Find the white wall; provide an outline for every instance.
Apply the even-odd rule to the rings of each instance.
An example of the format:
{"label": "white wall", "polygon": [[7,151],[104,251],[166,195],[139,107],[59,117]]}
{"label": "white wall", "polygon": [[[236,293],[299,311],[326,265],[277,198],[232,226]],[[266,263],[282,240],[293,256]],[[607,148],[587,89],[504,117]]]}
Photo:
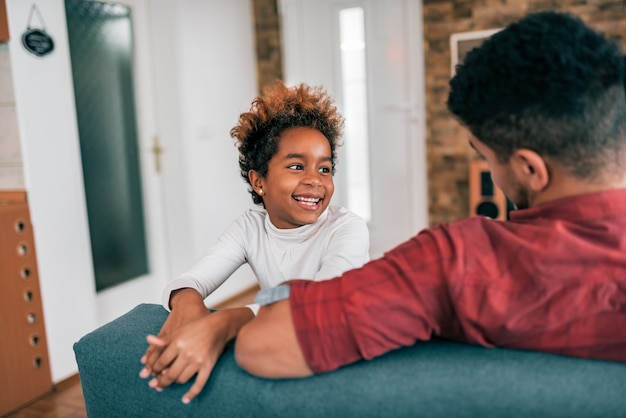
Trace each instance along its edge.
{"label": "white wall", "polygon": [[[149,2],[155,81],[155,95],[159,133],[166,148],[163,183],[170,270],[175,274],[181,271],[202,254],[231,220],[252,203],[238,174],[237,155],[228,132],[256,94],[256,70],[250,0],[153,0]],[[167,277],[162,277],[148,283],[130,282],[98,294],[95,289],[85,204],[66,26],[63,0],[7,0],[9,23],[11,35],[10,50],[26,182],[38,256],[38,263],[53,381],[57,382],[77,372],[71,345],[82,336],[138,303],[155,301]],[[25,52],[20,42],[32,3],[37,5],[56,46],[52,54],[39,58]],[[250,273],[244,270],[214,297],[214,302],[238,292],[254,283]]]}
{"label": "white wall", "polygon": [[50,0],[36,2],[56,43],[55,52],[42,60],[29,54],[20,46],[20,36],[25,27],[31,4],[20,0],[9,0],[7,4],[11,40],[9,44],[15,90],[15,96],[27,188],[35,239],[47,337],[53,380],[62,379],[75,371],[71,344],[96,325],[95,291],[86,216],[73,93],[64,19],[63,0]]}
{"label": "white wall", "polygon": [[[195,253],[193,259],[197,259],[235,217],[252,204],[246,185],[239,174],[238,153],[229,134],[230,129],[236,124],[240,113],[249,109],[252,99],[257,95],[252,6],[249,0],[224,1],[220,0],[204,0],[190,1],[184,0],[180,2],[180,80],[182,123],[182,138],[186,162],[187,184],[190,191],[188,212],[193,226],[191,236]],[[227,284],[206,300],[211,304],[248,287],[254,282],[248,268],[244,265]]]}

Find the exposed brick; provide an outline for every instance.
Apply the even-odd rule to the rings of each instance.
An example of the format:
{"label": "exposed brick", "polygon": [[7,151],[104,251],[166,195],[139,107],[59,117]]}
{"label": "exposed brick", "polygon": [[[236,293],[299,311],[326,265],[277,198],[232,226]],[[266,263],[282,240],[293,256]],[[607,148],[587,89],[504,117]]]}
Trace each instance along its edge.
{"label": "exposed brick", "polygon": [[265,87],[273,84],[275,80],[283,78],[282,57],[278,12],[276,0],[252,0],[254,16],[256,41],[257,67],[257,76],[259,93]]}

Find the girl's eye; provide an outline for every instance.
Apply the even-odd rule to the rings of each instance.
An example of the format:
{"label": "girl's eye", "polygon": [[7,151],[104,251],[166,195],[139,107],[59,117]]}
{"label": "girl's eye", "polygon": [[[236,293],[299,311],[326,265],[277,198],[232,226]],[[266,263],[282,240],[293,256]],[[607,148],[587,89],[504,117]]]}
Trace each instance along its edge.
{"label": "girl's eye", "polygon": [[331,172],[331,169],[328,167],[322,167],[318,170],[322,173],[327,174]]}
{"label": "girl's eye", "polygon": [[287,168],[295,170],[302,170],[303,168],[304,167],[300,164],[291,164],[293,165],[289,165]]}

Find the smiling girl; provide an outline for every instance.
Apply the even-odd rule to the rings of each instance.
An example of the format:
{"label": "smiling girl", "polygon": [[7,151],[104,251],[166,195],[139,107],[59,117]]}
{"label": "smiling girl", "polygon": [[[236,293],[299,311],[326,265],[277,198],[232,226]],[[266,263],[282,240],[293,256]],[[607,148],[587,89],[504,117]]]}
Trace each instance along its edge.
{"label": "smiling girl", "polygon": [[365,221],[345,208],[329,205],[334,192],[333,178],[338,142],[342,134],[343,120],[332,99],[320,88],[313,88],[303,84],[290,88],[278,81],[272,90],[255,99],[250,110],[240,115],[239,122],[231,131],[240,153],[239,162],[242,177],[250,186],[249,192],[258,208],[250,209],[234,221],[207,253],[186,272],[168,284],[164,290],[163,305],[171,311],[158,336],[148,336],[149,347],[141,361],[146,365],[139,375],[145,378],[153,376],[148,385],[159,390],[175,382],[183,384],[197,374],[195,382],[182,400],[188,402],[199,393],[208,379],[213,367],[227,343],[234,338],[241,327],[253,318],[258,309],[254,304],[247,307],[219,310],[211,314],[202,301],[244,263],[249,264],[262,288],[273,287],[291,278],[322,280],[335,277],[347,270],[361,266],[368,261],[369,235]]}

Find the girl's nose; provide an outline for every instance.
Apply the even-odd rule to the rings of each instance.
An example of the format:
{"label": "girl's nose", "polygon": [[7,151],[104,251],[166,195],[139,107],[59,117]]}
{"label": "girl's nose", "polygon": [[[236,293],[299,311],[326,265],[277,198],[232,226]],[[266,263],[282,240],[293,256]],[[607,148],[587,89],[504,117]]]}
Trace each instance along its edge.
{"label": "girl's nose", "polygon": [[320,176],[320,173],[316,171],[311,171],[309,172],[308,172],[306,177],[304,181],[305,184],[315,187],[319,187],[322,184]]}

